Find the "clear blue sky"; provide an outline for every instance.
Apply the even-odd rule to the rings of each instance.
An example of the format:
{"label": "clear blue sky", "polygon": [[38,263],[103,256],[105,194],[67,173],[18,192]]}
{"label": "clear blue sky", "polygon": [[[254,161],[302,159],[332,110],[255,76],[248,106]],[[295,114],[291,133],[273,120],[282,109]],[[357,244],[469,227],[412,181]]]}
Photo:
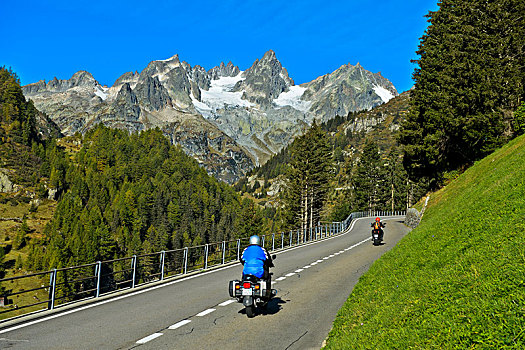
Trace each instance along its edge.
{"label": "clear blue sky", "polygon": [[0,0],[0,31],[4,40],[0,49],[0,66],[11,67],[18,75],[23,85],[53,78],[68,79],[78,70],[88,70],[101,84],[111,86],[118,77],[128,71],[142,70],[150,61],[169,58],[176,53],[191,65],[200,65],[207,69],[230,60],[242,70],[249,68],[255,59],[271,48],[297,84],[310,81],[347,63],[354,65],[358,62],[366,69],[375,73],[379,72],[394,83],[399,92],[407,90],[413,85],[411,75],[415,66],[409,62],[415,58],[419,40],[428,24],[424,15],[437,8],[437,0],[344,0],[340,1],[322,0],[254,1],[221,0],[215,1],[137,1],[85,0],[70,1]]}

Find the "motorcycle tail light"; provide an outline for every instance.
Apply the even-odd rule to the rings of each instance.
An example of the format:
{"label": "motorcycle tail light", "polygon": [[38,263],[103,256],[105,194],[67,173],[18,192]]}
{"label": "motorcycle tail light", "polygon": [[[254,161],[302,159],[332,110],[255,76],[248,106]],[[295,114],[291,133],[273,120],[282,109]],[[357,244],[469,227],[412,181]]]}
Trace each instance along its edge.
{"label": "motorcycle tail light", "polygon": [[250,288],[251,288],[251,283],[249,282],[244,282],[243,284],[243,288],[247,289]]}

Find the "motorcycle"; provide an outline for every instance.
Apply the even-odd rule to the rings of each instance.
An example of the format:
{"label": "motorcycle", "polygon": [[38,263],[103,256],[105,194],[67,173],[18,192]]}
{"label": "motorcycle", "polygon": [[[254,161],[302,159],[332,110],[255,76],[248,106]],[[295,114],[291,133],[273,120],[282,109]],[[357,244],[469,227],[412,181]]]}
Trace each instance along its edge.
{"label": "motorcycle", "polygon": [[[257,307],[266,307],[268,303],[276,294],[276,290],[271,288],[271,277],[274,273],[269,273],[268,281],[258,278],[253,275],[244,275],[242,281],[238,280],[233,280],[229,282],[229,293],[230,297],[236,298],[240,304],[241,301],[245,307],[246,315],[250,318],[255,316]],[[275,255],[273,255],[271,259],[275,259]]]}
{"label": "motorcycle", "polygon": [[[372,237],[373,245],[375,246],[380,245],[383,240],[383,235],[380,229],[373,229],[372,232]],[[386,223],[383,223],[383,226],[386,226]]]}

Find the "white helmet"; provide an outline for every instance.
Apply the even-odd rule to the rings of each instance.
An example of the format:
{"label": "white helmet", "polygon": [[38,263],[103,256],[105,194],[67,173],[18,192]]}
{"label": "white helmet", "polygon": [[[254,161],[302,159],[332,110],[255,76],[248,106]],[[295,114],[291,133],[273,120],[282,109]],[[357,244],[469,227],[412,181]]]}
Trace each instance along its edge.
{"label": "white helmet", "polygon": [[250,237],[249,241],[250,245],[259,245],[260,247],[261,242],[260,237],[256,235],[254,235]]}

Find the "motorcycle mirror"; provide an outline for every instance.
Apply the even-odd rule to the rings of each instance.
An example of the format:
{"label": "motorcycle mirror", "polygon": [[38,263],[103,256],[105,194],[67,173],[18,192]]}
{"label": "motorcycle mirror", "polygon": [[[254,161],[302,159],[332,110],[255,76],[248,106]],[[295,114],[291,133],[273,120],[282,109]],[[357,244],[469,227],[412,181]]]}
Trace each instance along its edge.
{"label": "motorcycle mirror", "polygon": [[272,260],[276,259],[276,255],[275,254],[271,256]]}

